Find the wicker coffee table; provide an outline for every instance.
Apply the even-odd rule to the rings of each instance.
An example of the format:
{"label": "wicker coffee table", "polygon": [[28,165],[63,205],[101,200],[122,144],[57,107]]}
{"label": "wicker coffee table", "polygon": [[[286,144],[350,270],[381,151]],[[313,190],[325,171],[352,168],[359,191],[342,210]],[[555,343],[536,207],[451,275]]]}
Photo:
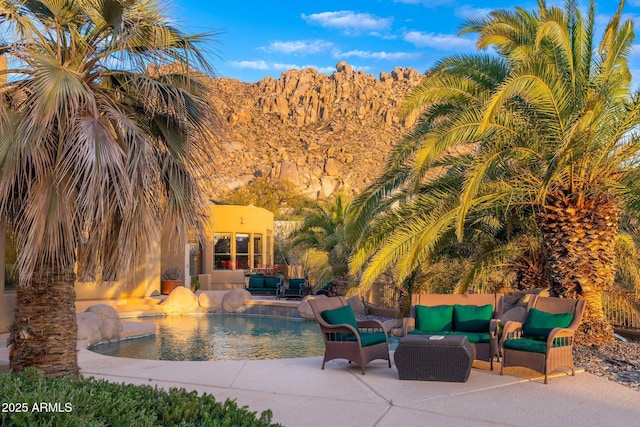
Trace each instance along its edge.
{"label": "wicker coffee table", "polygon": [[401,339],[394,355],[394,359],[398,372],[400,380],[446,381],[453,382],[466,382],[469,376],[474,354],[474,349],[465,336],[451,336],[407,335]]}

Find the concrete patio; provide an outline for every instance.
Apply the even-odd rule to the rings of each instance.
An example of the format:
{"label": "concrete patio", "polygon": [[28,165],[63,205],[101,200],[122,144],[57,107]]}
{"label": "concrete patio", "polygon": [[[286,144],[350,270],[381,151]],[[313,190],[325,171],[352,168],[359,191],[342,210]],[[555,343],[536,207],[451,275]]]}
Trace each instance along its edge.
{"label": "concrete patio", "polygon": [[[255,361],[222,361],[176,362],[118,358],[100,355],[82,348],[78,355],[82,374],[120,383],[149,384],[163,388],[178,387],[212,394],[219,400],[230,398],[256,412],[272,409],[274,421],[290,427],[334,426],[339,427],[418,425],[457,426],[540,426],[636,426],[640,417],[639,392],[582,371],[573,377],[562,374],[551,379],[549,385],[544,385],[539,375],[527,370],[510,367],[505,376],[488,370],[488,364],[476,362],[467,383],[400,381],[394,365],[390,370],[385,361],[375,361],[366,366],[366,375],[360,375],[360,369],[343,361],[330,362],[321,370],[322,357]],[[4,345],[0,350],[0,368],[7,368],[9,351]],[[1,334],[0,339],[6,342],[7,334]]]}

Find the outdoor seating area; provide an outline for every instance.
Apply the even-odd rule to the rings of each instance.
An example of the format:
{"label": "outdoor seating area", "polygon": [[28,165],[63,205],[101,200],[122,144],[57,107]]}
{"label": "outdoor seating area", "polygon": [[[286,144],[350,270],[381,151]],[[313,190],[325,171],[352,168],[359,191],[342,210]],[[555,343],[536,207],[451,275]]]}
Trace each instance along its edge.
{"label": "outdoor seating area", "polygon": [[[500,319],[503,312],[503,294],[490,294],[458,295],[424,294],[413,296],[410,317],[403,319],[403,337],[394,353],[394,360],[400,380],[446,381],[466,382],[474,360],[488,361],[491,372],[495,361],[501,361],[500,374],[504,374],[504,368],[518,366],[541,372],[547,385],[550,372],[566,366],[575,375],[572,353],[572,342],[575,331],[581,321],[585,302],[581,300],[535,296],[531,298],[526,309],[527,315],[525,322],[507,321],[501,334]],[[390,366],[387,331],[382,323],[376,320],[357,321],[352,308],[342,296],[307,300],[319,325],[325,346],[322,370],[326,362],[336,359],[344,359],[359,365],[364,376],[366,364],[376,359],[388,360]]]}
{"label": "outdoor seating area", "polygon": [[475,359],[490,362],[491,369],[493,369],[493,361],[499,357],[498,338],[498,324],[503,312],[503,294],[413,294],[409,318],[403,319],[403,335],[419,334],[424,335],[440,335],[465,336],[474,348]]}

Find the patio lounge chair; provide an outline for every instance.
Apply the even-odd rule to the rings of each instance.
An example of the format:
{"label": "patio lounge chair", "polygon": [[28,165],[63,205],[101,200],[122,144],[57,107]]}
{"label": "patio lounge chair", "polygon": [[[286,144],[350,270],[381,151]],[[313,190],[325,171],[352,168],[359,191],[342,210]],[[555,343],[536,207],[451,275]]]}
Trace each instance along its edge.
{"label": "patio lounge chair", "polygon": [[527,316],[524,323],[512,321],[506,322],[500,342],[500,346],[502,350],[502,364],[500,374],[502,375],[505,367],[514,366],[521,366],[529,368],[544,374],[544,383],[548,384],[548,374],[560,367],[569,367],[573,376],[575,372],[572,351],[574,334],[582,319],[585,304],[584,300],[535,296],[529,301],[527,309]]}
{"label": "patio lounge chair", "polygon": [[313,299],[308,300],[314,315],[319,324],[325,345],[325,353],[322,365],[323,370],[327,361],[342,358],[360,365],[363,376],[365,373],[365,365],[371,361],[377,359],[387,360],[390,368],[391,364],[388,347],[388,339],[385,327],[381,322],[374,320],[357,321],[353,311],[343,297],[331,297],[327,298]]}

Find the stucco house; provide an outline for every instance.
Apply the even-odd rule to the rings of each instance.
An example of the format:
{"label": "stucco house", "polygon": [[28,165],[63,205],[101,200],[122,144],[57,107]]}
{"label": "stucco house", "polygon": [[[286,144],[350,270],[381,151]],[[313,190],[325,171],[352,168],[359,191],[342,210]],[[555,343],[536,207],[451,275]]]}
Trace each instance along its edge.
{"label": "stucco house", "polygon": [[[161,273],[170,267],[182,269],[185,286],[190,287],[191,277],[197,277],[204,290],[226,289],[243,286],[246,274],[252,269],[273,264],[274,248],[273,232],[274,228],[274,216],[270,211],[251,205],[247,206],[212,204],[209,209],[209,221],[204,242],[199,242],[194,239],[182,243],[172,233],[165,232],[157,243],[157,250],[152,250],[139,262],[140,267],[132,279],[97,282],[75,282],[76,298],[77,302],[111,299],[142,298],[160,293]],[[0,255],[3,259],[0,265],[0,332],[6,332],[12,322],[15,305],[15,279],[13,275],[13,264],[15,260],[15,248],[13,242],[11,226],[2,220],[0,226]]]}

